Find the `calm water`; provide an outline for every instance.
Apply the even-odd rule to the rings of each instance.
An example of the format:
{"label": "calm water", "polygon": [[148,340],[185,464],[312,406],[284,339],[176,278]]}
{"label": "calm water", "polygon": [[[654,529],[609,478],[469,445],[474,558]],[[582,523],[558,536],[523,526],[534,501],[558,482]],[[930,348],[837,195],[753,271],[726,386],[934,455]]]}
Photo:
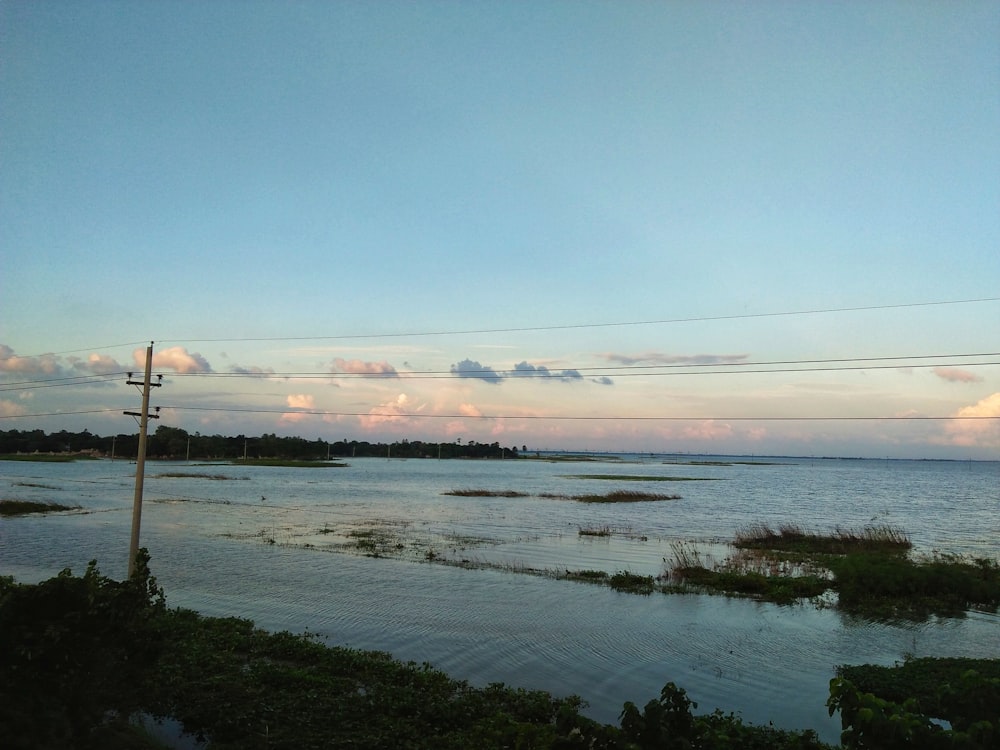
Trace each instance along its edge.
{"label": "calm water", "polygon": [[[828,682],[837,663],[893,663],[909,655],[1000,657],[1000,616],[972,611],[966,617],[895,626],[856,620],[810,605],[787,607],[706,596],[630,596],[601,587],[518,574],[519,569],[593,569],[659,574],[677,542],[691,542],[705,557],[723,557],[735,529],[754,522],[793,523],[817,531],[886,523],[904,528],[919,552],[942,551],[1000,558],[1000,463],[774,459],[696,463],[683,457],[632,456],[625,460],[583,462],[354,459],[347,468],[301,469],[152,463],[147,465],[142,540],[171,605],[190,607],[208,614],[249,616],[264,628],[317,632],[336,644],[387,651],[404,660],[425,661],[473,684],[496,682],[583,696],[597,720],[615,722],[624,700],[645,704],[669,680],[683,686],[701,710],[735,711],[748,721],[815,730],[835,741],[840,727],[825,711]],[[69,566],[79,573],[92,558],[109,577],[125,576],[135,467],[124,461],[63,464],[0,462],[0,497],[80,505],[80,511],[0,520],[0,572],[26,582],[42,580]],[[681,500],[622,504],[586,504],[544,495],[602,494],[619,488],[682,495]],[[467,488],[522,491],[527,498],[464,498],[442,493]],[[472,570],[436,563],[463,560],[485,566]],[[581,536],[580,531],[607,527],[612,537]]]}

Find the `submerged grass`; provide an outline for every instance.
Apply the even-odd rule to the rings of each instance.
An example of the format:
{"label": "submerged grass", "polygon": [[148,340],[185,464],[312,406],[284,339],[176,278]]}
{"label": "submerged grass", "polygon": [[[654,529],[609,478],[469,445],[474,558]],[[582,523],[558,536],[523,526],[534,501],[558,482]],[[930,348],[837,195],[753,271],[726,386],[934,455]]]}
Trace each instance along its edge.
{"label": "submerged grass", "polygon": [[304,468],[323,468],[346,467],[350,464],[335,461],[315,460],[264,459],[237,459],[232,462],[233,465],[250,466],[277,467]]}

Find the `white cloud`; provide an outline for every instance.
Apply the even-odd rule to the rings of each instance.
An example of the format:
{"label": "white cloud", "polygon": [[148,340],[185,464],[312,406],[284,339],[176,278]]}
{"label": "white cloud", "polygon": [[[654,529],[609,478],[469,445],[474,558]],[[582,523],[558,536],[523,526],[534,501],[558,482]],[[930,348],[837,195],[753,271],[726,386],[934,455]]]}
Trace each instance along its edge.
{"label": "white cloud", "polygon": [[954,416],[958,418],[946,423],[944,444],[972,447],[1000,448],[1000,392],[995,392],[973,405],[961,408]]}
{"label": "white cloud", "polygon": [[[174,346],[154,353],[152,361],[153,368],[172,370],[180,374],[193,373],[205,373],[212,372],[211,366],[201,354],[188,352],[184,347]],[[138,349],[133,352],[133,358],[137,366],[145,368],[145,349]]]}
{"label": "white cloud", "polygon": [[93,353],[84,360],[71,360],[74,368],[78,370],[101,375],[119,372],[127,368],[108,355]]}

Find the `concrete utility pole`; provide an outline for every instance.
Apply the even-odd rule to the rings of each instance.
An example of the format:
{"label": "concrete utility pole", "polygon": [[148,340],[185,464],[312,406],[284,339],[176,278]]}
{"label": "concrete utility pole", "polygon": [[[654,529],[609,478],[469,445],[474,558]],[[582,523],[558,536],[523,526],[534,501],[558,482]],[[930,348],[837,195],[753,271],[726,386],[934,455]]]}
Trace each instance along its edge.
{"label": "concrete utility pole", "polygon": [[[128,564],[128,577],[131,578],[134,572],[139,545],[139,541],[144,477],[144,467],[146,454],[147,428],[149,416],[149,400],[151,387],[159,387],[162,383],[151,383],[151,375],[153,348],[153,341],[146,350],[145,370],[143,382],[133,381],[131,372],[127,384],[131,385],[142,386],[142,407],[139,413],[127,411],[124,414],[139,418],[139,437],[136,467],[135,485],[131,537]],[[155,420],[159,415],[151,415]]]}

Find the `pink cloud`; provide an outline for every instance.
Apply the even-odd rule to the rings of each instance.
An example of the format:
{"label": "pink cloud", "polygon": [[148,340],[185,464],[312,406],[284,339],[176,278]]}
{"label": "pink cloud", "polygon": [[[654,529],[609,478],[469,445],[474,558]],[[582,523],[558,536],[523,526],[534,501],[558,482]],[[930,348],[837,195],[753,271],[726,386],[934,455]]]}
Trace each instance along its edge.
{"label": "pink cloud", "polygon": [[347,360],[337,357],[334,361],[332,371],[336,373],[382,375],[392,377],[398,376],[396,369],[386,361],[378,362],[368,362],[357,359]]}
{"label": "pink cloud", "polygon": [[735,433],[733,428],[730,424],[716,422],[715,420],[704,420],[688,427],[683,431],[686,438],[697,440],[715,440],[729,438]]}
{"label": "pink cloud", "polygon": [[315,409],[315,401],[314,396],[307,394],[292,394],[287,396],[287,404],[289,408],[302,409]]}
{"label": "pink cloud", "polygon": [[[203,356],[197,353],[189,353],[184,347],[175,346],[154,353],[152,363],[153,368],[171,370],[181,374],[192,373],[212,372],[211,366]],[[133,359],[138,367],[145,367],[145,350],[138,349],[133,352]]]}
{"label": "pink cloud", "polygon": [[968,371],[955,368],[937,367],[933,369],[933,373],[940,378],[949,382],[968,383],[977,382],[981,382],[982,378]]}
{"label": "pink cloud", "polygon": [[601,355],[605,360],[628,366],[643,363],[647,363],[655,365],[668,365],[672,364],[687,365],[701,365],[730,364],[742,362],[747,359],[748,354],[713,354],[673,355],[660,352],[651,351],[633,354],[607,353]]}
{"label": "pink cloud", "polygon": [[399,395],[394,399],[373,407],[367,415],[359,417],[359,421],[363,429],[371,429],[389,424],[398,424],[407,425],[412,423],[411,415],[422,410],[422,406],[413,407],[408,396],[404,393]]}
{"label": "pink cloud", "polygon": [[51,354],[46,354],[34,357],[21,357],[14,354],[14,350],[6,345],[0,345],[0,372],[5,372],[27,374],[53,374],[60,371],[60,366],[57,358]]}

